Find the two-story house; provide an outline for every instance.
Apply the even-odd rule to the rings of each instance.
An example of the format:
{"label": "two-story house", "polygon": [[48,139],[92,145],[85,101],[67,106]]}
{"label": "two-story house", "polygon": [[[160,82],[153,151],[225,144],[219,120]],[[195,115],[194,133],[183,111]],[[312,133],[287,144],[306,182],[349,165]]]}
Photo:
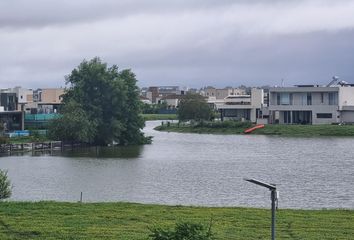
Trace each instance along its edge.
{"label": "two-story house", "polygon": [[347,84],[349,85],[326,86],[326,87],[315,85],[300,85],[293,87],[277,87],[269,89],[269,107],[270,115],[269,122],[273,124],[275,123],[286,124],[327,124],[345,122],[354,122],[354,86]]}

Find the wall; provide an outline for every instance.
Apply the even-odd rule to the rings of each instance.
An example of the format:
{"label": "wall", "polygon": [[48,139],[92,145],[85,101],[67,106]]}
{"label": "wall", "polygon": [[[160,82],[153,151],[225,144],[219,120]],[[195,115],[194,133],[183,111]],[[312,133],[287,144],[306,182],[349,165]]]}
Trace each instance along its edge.
{"label": "wall", "polygon": [[41,102],[46,103],[61,103],[61,99],[60,96],[64,94],[64,89],[60,88],[56,89],[42,89],[41,98]]}
{"label": "wall", "polygon": [[344,86],[339,88],[339,100],[338,102],[340,110],[341,110],[343,106],[354,106],[354,87],[346,87]]}

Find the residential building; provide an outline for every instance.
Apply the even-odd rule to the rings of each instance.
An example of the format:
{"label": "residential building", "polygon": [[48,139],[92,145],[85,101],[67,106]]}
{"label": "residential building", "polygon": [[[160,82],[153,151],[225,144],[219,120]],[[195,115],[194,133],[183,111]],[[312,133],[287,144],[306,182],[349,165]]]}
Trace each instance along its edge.
{"label": "residential building", "polygon": [[181,95],[185,94],[186,90],[184,88],[182,89],[181,90],[179,86],[152,86],[148,88],[142,88],[141,91],[141,95],[144,97],[148,98],[154,104],[158,103],[161,99],[169,95]]}
{"label": "residential building", "polygon": [[34,105],[32,106],[31,113],[57,113],[62,103],[62,96],[64,93],[64,89],[62,88],[48,88],[44,89],[38,89],[34,91],[33,92],[33,99]]}
{"label": "residential building", "polygon": [[5,112],[6,111],[14,111],[18,110],[18,101],[16,95],[16,93],[10,92],[6,91],[8,92],[1,92],[0,95],[0,106],[2,106]]}
{"label": "residential building", "polygon": [[236,88],[228,87],[222,89],[218,89],[213,87],[208,86],[210,87],[204,87],[206,88],[202,89],[201,94],[202,95],[206,97],[209,97],[217,99],[224,99],[229,96],[232,95],[245,95],[246,93],[245,89]]}
{"label": "residential building", "polygon": [[345,122],[354,122],[354,86],[349,84],[344,84],[340,85],[330,85],[326,86],[310,85],[300,85],[293,87],[277,87],[269,89],[269,99],[270,123],[291,124],[327,124]]}
{"label": "residential building", "polygon": [[168,109],[174,109],[178,107],[179,103],[179,102],[184,95],[171,94],[161,98],[160,100],[160,104],[161,103],[165,102],[167,106]]}
{"label": "residential building", "polygon": [[257,122],[257,119],[262,118],[262,109],[264,105],[264,100],[263,89],[251,88],[251,94],[239,94],[229,95],[223,99],[220,99],[209,97],[208,102],[210,104],[214,104],[215,108],[219,111],[222,120],[227,119],[231,119],[236,120]]}

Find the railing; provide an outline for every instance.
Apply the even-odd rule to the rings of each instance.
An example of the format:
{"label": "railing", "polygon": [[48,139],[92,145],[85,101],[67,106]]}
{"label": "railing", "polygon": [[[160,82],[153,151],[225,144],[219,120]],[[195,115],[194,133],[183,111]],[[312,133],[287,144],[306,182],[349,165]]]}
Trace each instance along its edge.
{"label": "railing", "polygon": [[57,114],[53,113],[51,114],[25,114],[25,121],[48,121],[54,119],[56,119],[60,117],[60,114]]}

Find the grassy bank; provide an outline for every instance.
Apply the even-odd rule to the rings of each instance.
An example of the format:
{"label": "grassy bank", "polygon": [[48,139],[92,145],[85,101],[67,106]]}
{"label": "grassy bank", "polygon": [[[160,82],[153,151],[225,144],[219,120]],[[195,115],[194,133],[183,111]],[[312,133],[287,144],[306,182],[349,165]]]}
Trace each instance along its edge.
{"label": "grassy bank", "polygon": [[[306,137],[315,136],[354,136],[354,125],[287,125],[266,125],[265,128],[255,130],[255,131],[250,134],[276,135],[293,136],[302,136]],[[172,124],[169,126],[165,125],[156,127],[155,129],[161,131],[166,131],[188,133],[229,134],[243,134],[244,130],[252,126],[250,123],[215,122],[216,123],[210,123],[191,125],[182,125]]]}
{"label": "grassy bank", "polygon": [[41,136],[30,136],[16,137],[10,138],[8,139],[8,143],[19,144],[26,143],[39,142],[43,142],[50,141],[50,140],[47,136],[43,135],[39,135]]}
{"label": "grassy bank", "polygon": [[[117,239],[132,240],[147,239],[149,232],[149,227],[159,226],[164,227],[173,227],[177,221],[187,221],[208,224],[212,216],[213,230],[216,234],[217,239],[269,239],[270,231],[270,211],[266,209],[232,208],[214,208],[192,207],[148,205],[125,203],[97,203],[85,204],[75,203],[41,202],[32,203],[26,202],[1,202],[0,207],[0,239]],[[277,238],[282,239],[354,239],[354,211],[344,210],[277,210]]]}
{"label": "grassy bank", "polygon": [[145,121],[158,120],[175,120],[177,119],[177,115],[175,114],[142,114],[143,117]]}

